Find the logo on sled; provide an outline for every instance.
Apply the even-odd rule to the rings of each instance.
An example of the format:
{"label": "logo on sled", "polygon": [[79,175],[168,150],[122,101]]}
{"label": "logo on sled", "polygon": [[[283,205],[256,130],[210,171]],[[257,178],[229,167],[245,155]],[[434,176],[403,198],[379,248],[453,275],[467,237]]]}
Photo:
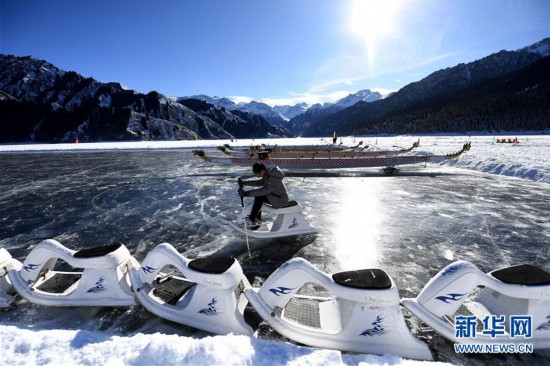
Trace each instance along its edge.
{"label": "logo on sled", "polygon": [[154,273],[155,270],[156,272],[156,268],[154,268],[149,266],[146,266],[142,267],[142,270],[146,273]]}
{"label": "logo on sled", "polygon": [[98,293],[106,290],[107,289],[103,286],[104,278],[102,277],[100,277],[98,281],[94,284],[96,285],[85,292],[90,293]]}
{"label": "logo on sled", "polygon": [[550,330],[550,316],[549,314],[546,318],[547,320],[546,322],[541,324],[540,326],[535,329],[537,330],[542,330],[546,331]]}
{"label": "logo on sled", "polygon": [[465,294],[459,294],[451,293],[444,296],[443,295],[441,296],[436,297],[436,299],[446,303],[449,303],[449,301],[457,301],[461,299]]}
{"label": "logo on sled", "polygon": [[214,316],[219,314],[218,311],[218,310],[215,305],[217,304],[218,300],[215,298],[213,298],[209,304],[208,302],[208,307],[200,310],[197,312],[200,314],[208,316]]}
{"label": "logo on sled", "polygon": [[293,290],[295,290],[292,288],[280,287],[276,287],[278,288],[273,288],[268,290],[277,296],[290,294],[289,293]]}
{"label": "logo on sled", "polygon": [[33,271],[38,268],[41,264],[28,264],[23,267],[24,270],[28,272]]}
{"label": "logo on sled", "polygon": [[288,228],[289,229],[291,229],[297,226],[298,226],[298,224],[296,218],[293,218],[293,220],[291,224]]}
{"label": "logo on sled", "polygon": [[464,265],[464,263],[457,263],[459,264],[449,266],[441,273],[443,277],[444,276],[452,276],[458,269]]}
{"label": "logo on sled", "polygon": [[362,336],[368,336],[370,337],[375,336],[379,336],[387,333],[387,332],[382,325],[382,323],[384,319],[381,315],[378,315],[375,321],[370,324],[373,325],[373,328],[368,329],[364,331],[359,335]]}

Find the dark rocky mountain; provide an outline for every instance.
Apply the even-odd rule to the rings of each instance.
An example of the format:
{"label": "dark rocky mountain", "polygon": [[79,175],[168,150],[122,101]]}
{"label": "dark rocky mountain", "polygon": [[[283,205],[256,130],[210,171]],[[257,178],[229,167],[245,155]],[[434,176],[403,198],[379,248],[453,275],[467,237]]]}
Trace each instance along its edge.
{"label": "dark rocky mountain", "polygon": [[[210,112],[204,115],[154,91],[147,94],[142,94],[128,89],[117,83],[101,83],[91,78],[85,78],[73,71],[64,71],[45,61],[30,57],[18,57],[0,54],[0,142],[73,142],[78,137],[79,141],[134,140],[144,139],[163,140],[176,140],[181,139],[289,136],[287,131],[265,125],[258,129],[260,122],[232,115],[228,124],[220,117],[215,121],[208,117]],[[235,119],[242,128],[235,128],[243,135],[237,136],[224,129],[224,125],[232,126]]]}
{"label": "dark rocky mountain", "polygon": [[351,134],[409,133],[483,131],[541,131],[550,129],[550,60],[550,55],[519,70],[493,78],[485,80],[454,92],[444,93],[418,101],[405,108],[400,108],[385,116],[371,120],[367,126],[353,130]]}
{"label": "dark rocky mountain", "polygon": [[[405,119],[401,124],[394,122],[405,118],[417,109],[422,108],[436,100],[440,103],[459,103],[462,97],[472,91],[480,83],[501,83],[500,77],[522,69],[542,59],[550,54],[550,37],[531,46],[515,51],[502,51],[473,62],[438,71],[417,82],[409,84],[387,98],[370,103],[360,102],[352,106],[317,120],[312,120],[304,131],[304,136],[328,136],[334,131],[341,135],[370,131],[374,133],[400,133],[412,130],[423,132],[441,131],[441,127],[431,126],[424,122],[413,128]],[[505,103],[493,89],[485,87],[478,92],[477,98],[485,97],[485,103],[493,103],[485,109],[486,113],[499,109],[495,107]],[[473,130],[483,130],[485,125],[481,124],[477,126],[472,123],[467,123]],[[443,123],[453,116],[438,115]],[[515,129],[519,127],[510,122],[507,128]],[[509,105],[510,115],[518,113],[511,110],[515,106]],[[386,117],[388,122],[391,116],[392,123],[387,125],[383,122]],[[537,84],[536,79],[530,87],[535,88]],[[397,126],[409,126],[403,130]],[[480,118],[488,118],[491,116],[481,116]],[[536,78],[543,75],[532,75]],[[483,95],[478,93],[492,93]],[[518,111],[524,108],[519,107]]]}

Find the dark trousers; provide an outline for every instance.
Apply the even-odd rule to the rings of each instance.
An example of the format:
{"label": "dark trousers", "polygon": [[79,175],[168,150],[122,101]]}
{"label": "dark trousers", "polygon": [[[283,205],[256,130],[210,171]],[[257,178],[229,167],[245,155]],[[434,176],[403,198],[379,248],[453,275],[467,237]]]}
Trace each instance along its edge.
{"label": "dark trousers", "polygon": [[261,208],[264,202],[269,203],[268,197],[264,195],[262,196],[258,196],[254,197],[254,204],[253,204],[251,212],[249,216],[250,220],[253,221],[257,218],[261,220]]}

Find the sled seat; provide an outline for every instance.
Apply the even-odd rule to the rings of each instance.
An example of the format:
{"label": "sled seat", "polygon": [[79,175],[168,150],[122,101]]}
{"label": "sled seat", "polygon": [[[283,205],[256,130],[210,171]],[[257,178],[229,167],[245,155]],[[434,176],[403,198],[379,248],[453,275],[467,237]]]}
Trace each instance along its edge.
{"label": "sled seat", "polygon": [[181,324],[217,334],[241,334],[252,335],[254,330],[245,322],[244,311],[248,303],[242,289],[250,285],[244,274],[238,261],[233,258],[199,258],[191,260],[182,255],[171,245],[167,243],[161,243],[149,252],[143,261],[140,268],[132,268],[129,273],[133,290],[138,301],[153,314],[168,320]]}
{"label": "sled seat", "polygon": [[265,212],[277,215],[282,214],[303,212],[301,207],[297,201],[292,200],[288,202],[285,206],[278,208],[274,208],[271,204],[265,203],[262,206],[262,211]]}
{"label": "sled seat", "polygon": [[380,269],[365,269],[361,270],[342,272],[333,274],[332,277],[335,282],[341,285],[353,288],[374,290],[379,289],[388,289],[392,286],[391,280],[387,273]]}
{"label": "sled seat", "polygon": [[213,274],[221,274],[227,272],[236,261],[234,258],[197,258],[199,259],[194,259],[189,262],[189,268],[199,272]]}
{"label": "sled seat", "polygon": [[90,248],[78,250],[73,256],[76,258],[91,258],[104,256],[108,254],[112,253],[119,249],[123,245],[119,242],[115,242],[109,245]]}
{"label": "sled seat", "polygon": [[488,274],[505,283],[531,286],[550,285],[550,273],[547,272],[537,267],[526,264],[521,264],[493,271]]}
{"label": "sled seat", "polygon": [[127,248],[123,244],[118,243],[75,251],[68,248],[55,240],[49,239],[41,242],[31,251],[23,263],[21,271],[10,271],[9,275],[15,289],[21,296],[33,303],[49,306],[128,306],[136,303],[132,293],[127,273],[129,267],[139,266],[138,262],[131,256]]}

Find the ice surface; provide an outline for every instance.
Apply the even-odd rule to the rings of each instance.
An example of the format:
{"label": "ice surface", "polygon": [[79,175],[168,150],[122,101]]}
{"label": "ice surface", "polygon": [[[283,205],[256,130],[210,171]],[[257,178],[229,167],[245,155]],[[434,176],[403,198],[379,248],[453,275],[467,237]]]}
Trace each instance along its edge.
{"label": "ice surface", "polygon": [[[421,136],[421,147],[414,154],[444,154],[460,150],[465,141],[472,141],[472,149],[461,157],[444,163],[404,167],[396,176],[386,176],[376,169],[357,169],[339,172],[288,172],[285,181],[292,199],[299,201],[310,223],[319,230],[319,234],[267,241],[249,240],[254,257],[241,264],[250,281],[264,279],[284,262],[295,257],[303,257],[322,270],[329,272],[378,267],[388,272],[399,286],[401,297],[416,296],[428,280],[447,264],[460,259],[469,260],[485,272],[511,264],[530,263],[549,270],[550,210],[550,136],[518,136],[519,144],[493,144],[493,136]],[[248,168],[228,168],[205,163],[192,155],[192,147],[217,146],[231,141],[131,143],[0,146],[0,224],[0,245],[22,262],[32,247],[44,239],[53,238],[74,249],[107,244],[115,240],[126,244],[136,259],[141,260],[156,245],[167,241],[187,257],[220,256],[239,256],[247,251],[245,240],[227,226],[224,221],[235,219],[241,209],[236,178],[251,173]],[[308,364],[396,364],[409,362],[393,356],[351,355],[335,351],[312,349],[272,340],[279,337],[271,332],[252,338],[231,336],[217,337],[160,319],[138,306],[126,308],[78,308],[60,309],[35,305],[20,300],[15,308],[0,312],[1,364],[63,364],[70,359],[72,364]],[[343,139],[345,143],[364,142],[384,147],[410,146],[417,136]],[[430,344],[437,360],[456,363],[466,362],[454,354],[449,343],[436,337]],[[527,356],[506,355],[502,357],[512,364],[531,359]],[[280,144],[312,143],[311,138],[279,141]],[[550,361],[550,355],[542,352],[533,359]],[[265,141],[237,141],[244,146]]]}

